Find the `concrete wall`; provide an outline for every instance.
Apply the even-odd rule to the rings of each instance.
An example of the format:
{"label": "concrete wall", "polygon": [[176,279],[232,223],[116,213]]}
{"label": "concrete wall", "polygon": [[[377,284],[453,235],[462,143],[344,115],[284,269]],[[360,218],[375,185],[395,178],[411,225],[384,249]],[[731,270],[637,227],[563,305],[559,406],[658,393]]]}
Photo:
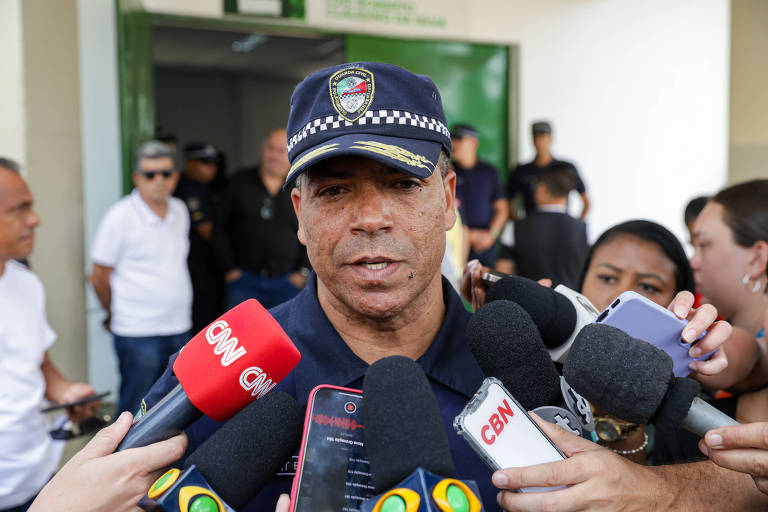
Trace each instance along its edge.
{"label": "concrete wall", "polygon": [[73,379],[87,379],[84,278],[83,225],[78,62],[78,30],[76,0],[49,2],[42,0],[6,0],[0,3],[0,60],[3,64],[3,78],[0,83],[0,153],[18,160],[36,200],[35,207],[43,222],[37,232],[36,247],[30,260],[34,270],[44,283],[47,293],[47,310],[49,321],[58,335],[58,340],[51,350],[52,358],[66,376]]}
{"label": "concrete wall", "polygon": [[755,178],[768,178],[768,2],[761,0],[732,0],[732,15],[730,125],[729,182],[734,183]]}

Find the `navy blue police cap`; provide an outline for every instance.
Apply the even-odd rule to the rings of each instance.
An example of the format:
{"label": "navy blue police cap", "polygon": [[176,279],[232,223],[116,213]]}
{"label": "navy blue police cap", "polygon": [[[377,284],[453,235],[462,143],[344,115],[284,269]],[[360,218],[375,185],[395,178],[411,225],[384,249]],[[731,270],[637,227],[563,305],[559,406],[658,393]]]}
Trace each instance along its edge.
{"label": "navy blue police cap", "polygon": [[357,155],[371,158],[415,177],[428,178],[435,169],[442,149],[450,155],[451,143],[439,92],[433,81],[427,76],[417,75],[397,66],[376,62],[357,62],[344,64],[315,72],[303,80],[293,92],[287,128],[288,143],[287,148],[291,166],[283,188],[289,189],[299,175],[313,165],[325,159],[343,155]]}

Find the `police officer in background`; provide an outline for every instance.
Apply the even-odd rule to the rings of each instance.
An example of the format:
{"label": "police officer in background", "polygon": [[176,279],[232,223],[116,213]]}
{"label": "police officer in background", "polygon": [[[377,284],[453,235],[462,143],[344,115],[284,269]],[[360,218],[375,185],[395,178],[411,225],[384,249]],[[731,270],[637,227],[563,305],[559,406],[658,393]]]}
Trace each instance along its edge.
{"label": "police officer in background", "polygon": [[184,151],[185,162],[183,172],[174,195],[184,201],[189,211],[191,224],[188,264],[193,287],[192,333],[198,332],[220,315],[223,308],[223,278],[213,245],[213,236],[216,206],[210,187],[216,178],[219,153],[212,145],[205,143],[190,143],[185,146]]}
{"label": "police officer in background", "polygon": [[477,129],[467,124],[456,124],[451,131],[451,141],[453,148],[452,159],[456,176],[456,195],[463,223],[469,228],[470,259],[479,259],[482,264],[491,267],[495,265],[498,249],[496,242],[509,216],[509,205],[500,182],[498,171],[491,165],[478,158],[479,139]]}
{"label": "police officer in background", "polygon": [[[590,201],[584,184],[575,166],[569,162],[555,159],[551,152],[552,138],[552,125],[546,121],[539,121],[532,124],[533,144],[537,153],[534,160],[528,163],[518,165],[509,178],[507,196],[511,203],[519,193],[522,197],[526,214],[536,210],[535,192],[539,177],[543,169],[553,166],[561,167],[566,166],[570,168],[574,176],[574,188],[579,194],[584,204],[579,218],[584,221],[590,206]],[[512,208],[512,219],[516,217],[514,208]]]}

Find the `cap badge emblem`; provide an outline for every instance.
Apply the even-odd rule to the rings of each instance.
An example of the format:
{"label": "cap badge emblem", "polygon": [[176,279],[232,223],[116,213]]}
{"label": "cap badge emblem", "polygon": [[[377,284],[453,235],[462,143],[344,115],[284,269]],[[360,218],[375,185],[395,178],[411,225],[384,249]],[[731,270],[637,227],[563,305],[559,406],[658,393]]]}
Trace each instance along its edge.
{"label": "cap badge emblem", "polygon": [[329,78],[329,87],[332,104],[341,117],[350,122],[357,120],[368,110],[372,103],[374,94],[374,75],[369,71],[363,68],[351,67],[340,70]]}

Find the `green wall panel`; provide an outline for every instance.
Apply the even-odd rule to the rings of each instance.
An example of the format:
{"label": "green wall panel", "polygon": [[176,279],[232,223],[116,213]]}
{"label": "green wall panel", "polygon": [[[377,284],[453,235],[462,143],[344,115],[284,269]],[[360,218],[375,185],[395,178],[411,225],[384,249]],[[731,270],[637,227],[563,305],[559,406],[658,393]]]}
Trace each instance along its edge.
{"label": "green wall panel", "polygon": [[133,187],[131,179],[133,154],[140,144],[155,137],[154,69],[152,34],[150,16],[143,8],[139,0],[116,0],[117,8],[118,40],[118,63],[120,98],[123,192],[128,193]]}
{"label": "green wall panel", "polygon": [[450,42],[406,40],[354,35],[347,36],[347,61],[379,61],[398,65],[416,73],[430,76],[439,88],[449,126],[455,123],[470,123],[478,128],[480,140],[480,157],[496,166],[505,180],[508,160],[508,92],[509,60],[508,48],[503,46]]}

